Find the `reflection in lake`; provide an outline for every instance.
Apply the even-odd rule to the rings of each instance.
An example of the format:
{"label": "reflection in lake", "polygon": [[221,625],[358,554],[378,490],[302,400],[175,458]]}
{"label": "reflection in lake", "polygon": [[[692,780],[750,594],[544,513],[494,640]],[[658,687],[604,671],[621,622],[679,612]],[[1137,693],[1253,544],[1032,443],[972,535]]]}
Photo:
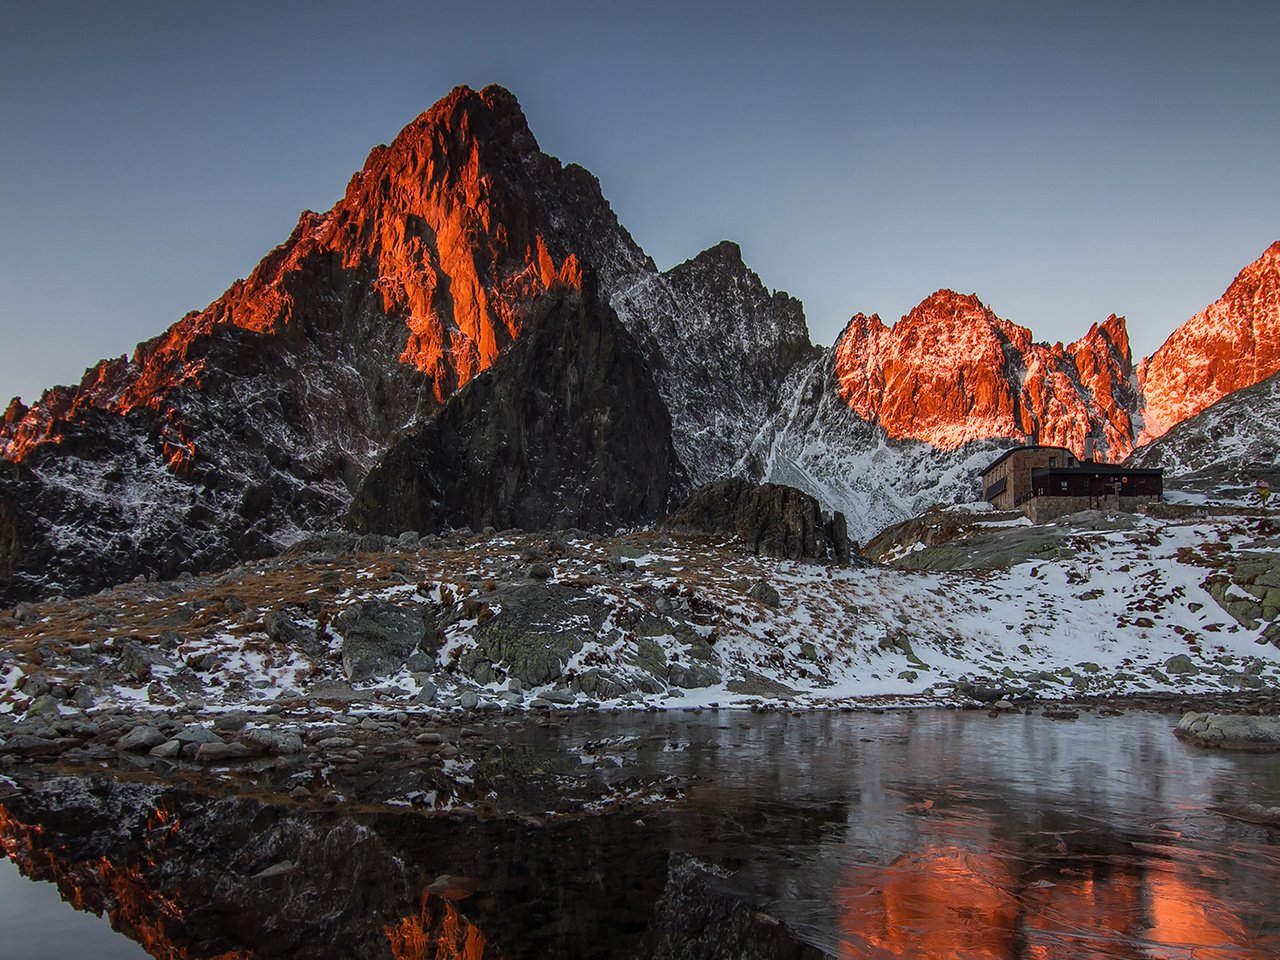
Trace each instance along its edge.
{"label": "reflection in lake", "polygon": [[[1271,757],[1208,753],[1172,738],[1172,717],[1144,714],[1070,721],[941,712],[784,715],[723,712],[700,715],[586,716],[567,720],[554,735],[502,729],[501,767],[477,769],[478,795],[491,797],[484,815],[428,815],[375,805],[347,809],[299,805],[278,797],[214,796],[152,781],[64,776],[25,782],[0,800],[0,842],[27,876],[56,882],[65,901],[101,915],[159,957],[636,958],[883,958],[1261,960],[1280,956],[1280,866],[1275,831],[1231,819],[1217,810],[1250,801],[1280,806],[1280,776]],[[505,787],[514,770],[569,769],[602,786],[624,782],[689,784],[677,803],[543,818],[532,794]]]}

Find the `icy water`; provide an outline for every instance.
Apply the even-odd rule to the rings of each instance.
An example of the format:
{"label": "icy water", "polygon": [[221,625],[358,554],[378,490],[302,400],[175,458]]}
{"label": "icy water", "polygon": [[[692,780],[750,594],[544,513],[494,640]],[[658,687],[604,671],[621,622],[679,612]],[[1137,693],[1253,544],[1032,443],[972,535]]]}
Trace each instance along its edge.
{"label": "icy water", "polygon": [[[330,810],[127,782],[50,778],[3,801],[0,838],[23,872],[57,880],[62,896],[107,912],[157,957],[469,957],[887,958],[1269,960],[1280,956],[1280,832],[1232,818],[1231,811],[1250,802],[1280,807],[1280,763],[1270,756],[1213,753],[1186,746],[1172,737],[1173,716],[1143,713],[1069,720],[954,712],[757,714],[717,713],[578,717],[551,731],[513,732],[497,746],[504,760],[484,816],[429,816],[383,809]],[[57,939],[59,956],[131,956],[105,921],[77,913],[45,884],[18,878],[11,864],[0,864],[0,928]],[[679,790],[679,798],[654,805],[544,819],[518,787],[520,774],[555,767],[613,794]],[[6,938],[0,939],[0,956],[49,956]]]}

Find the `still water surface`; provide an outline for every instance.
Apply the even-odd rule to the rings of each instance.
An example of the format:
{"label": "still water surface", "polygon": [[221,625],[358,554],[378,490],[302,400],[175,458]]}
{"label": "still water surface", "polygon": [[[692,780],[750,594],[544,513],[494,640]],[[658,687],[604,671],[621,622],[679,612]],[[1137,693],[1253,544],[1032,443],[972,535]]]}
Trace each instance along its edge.
{"label": "still water surface", "polygon": [[[89,790],[53,781],[9,803],[5,843],[24,870],[59,877],[64,895],[105,906],[157,956],[640,957],[1045,960],[1272,960],[1280,956],[1280,833],[1228,815],[1246,802],[1280,807],[1280,766],[1274,757],[1207,752],[1175,741],[1170,716],[1140,713],[1069,720],[949,712],[778,715],[722,713],[579,717],[557,730],[505,732],[493,815],[483,818],[318,810],[247,798],[213,799],[185,791],[99,783]],[[0,928],[59,937],[57,955],[0,945],[0,956],[131,956],[105,922],[77,914],[46,885],[20,879],[0,864]],[[508,787],[526,771],[576,768],[605,784],[681,782],[683,800],[619,813],[540,820],[536,797]],[[263,877],[273,863],[290,869]]]}

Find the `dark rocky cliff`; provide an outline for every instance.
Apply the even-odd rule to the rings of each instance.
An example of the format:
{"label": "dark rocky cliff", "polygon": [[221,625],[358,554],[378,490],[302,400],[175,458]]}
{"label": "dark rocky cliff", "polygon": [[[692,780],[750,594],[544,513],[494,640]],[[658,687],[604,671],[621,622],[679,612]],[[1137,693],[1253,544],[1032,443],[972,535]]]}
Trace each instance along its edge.
{"label": "dark rocky cliff", "polygon": [[455,395],[433,419],[423,421],[393,443],[365,479],[353,503],[350,520],[358,529],[390,534],[408,530],[426,532],[458,527],[615,529],[660,520],[685,488],[684,472],[672,446],[670,418],[638,346],[609,310],[576,290],[566,288],[548,293],[535,309],[520,339],[488,370]]}

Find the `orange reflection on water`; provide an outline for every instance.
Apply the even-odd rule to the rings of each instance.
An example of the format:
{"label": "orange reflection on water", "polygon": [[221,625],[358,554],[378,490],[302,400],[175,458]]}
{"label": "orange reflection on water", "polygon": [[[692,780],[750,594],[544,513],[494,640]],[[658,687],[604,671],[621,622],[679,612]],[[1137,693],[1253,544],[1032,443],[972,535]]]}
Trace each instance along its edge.
{"label": "orange reflection on water", "polygon": [[[148,817],[143,856],[138,863],[120,866],[104,856],[86,861],[67,858],[62,850],[41,844],[42,827],[22,822],[0,803],[0,848],[26,878],[54,882],[64,900],[79,910],[108,917],[111,927],[138,942],[149,955],[160,960],[191,960],[188,948],[174,942],[173,931],[182,929],[183,912],[176,898],[160,892],[148,874],[159,865],[160,853],[179,827],[178,819],[159,806]],[[252,960],[252,951],[229,950],[208,960]]]}
{"label": "orange reflection on water", "polygon": [[949,844],[937,844],[884,865],[850,868],[836,893],[840,914],[841,960],[1046,960],[1275,960],[1276,951],[1258,946],[1235,911],[1212,891],[1212,886],[1186,866],[1165,860],[1102,862],[1085,855],[1065,857],[1048,873],[1036,865],[1037,857],[1021,857],[997,843],[998,853],[978,852]]}
{"label": "orange reflection on water", "polygon": [[1182,871],[1152,871],[1147,877],[1150,925],[1149,938],[1154,943],[1149,955],[1160,960],[1182,960],[1191,956],[1198,960],[1274,960],[1275,953],[1240,947],[1248,943],[1249,937],[1238,917],[1225,903],[1209,894]]}
{"label": "orange reflection on water", "polygon": [[479,928],[463,917],[454,903],[428,893],[423,895],[420,911],[385,928],[392,955],[397,960],[482,960],[486,954],[486,938]]}
{"label": "orange reflection on water", "polygon": [[841,958],[862,958],[885,955],[918,958],[971,958],[975,960],[1005,960],[1013,956],[1018,905],[1009,891],[1012,879],[1000,858],[951,846],[941,846],[899,859],[887,867],[859,870],[860,877],[838,891],[843,907],[841,919]]}

